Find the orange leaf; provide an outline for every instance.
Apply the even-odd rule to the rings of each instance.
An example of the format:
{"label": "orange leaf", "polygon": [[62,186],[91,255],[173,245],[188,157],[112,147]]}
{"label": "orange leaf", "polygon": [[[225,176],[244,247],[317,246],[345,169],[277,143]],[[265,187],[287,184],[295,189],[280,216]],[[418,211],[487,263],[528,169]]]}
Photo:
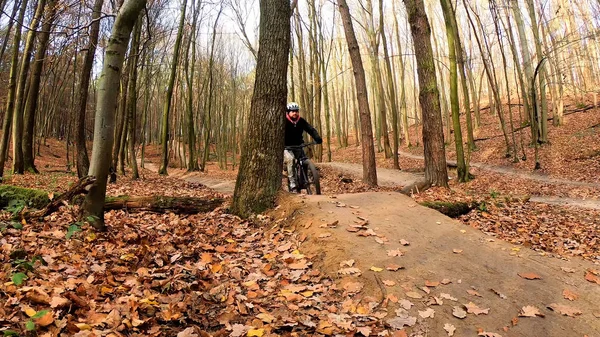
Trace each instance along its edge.
{"label": "orange leaf", "polygon": [[519,276],[525,279],[530,280],[540,279],[542,278],[538,275],[534,273],[518,273]]}
{"label": "orange leaf", "polygon": [[575,293],[570,291],[571,290],[565,289],[563,292],[563,297],[571,301],[577,300],[579,296]]}
{"label": "orange leaf", "polygon": [[585,274],[585,279],[590,282],[600,284],[600,278],[593,274],[592,272],[588,271],[586,275]]}

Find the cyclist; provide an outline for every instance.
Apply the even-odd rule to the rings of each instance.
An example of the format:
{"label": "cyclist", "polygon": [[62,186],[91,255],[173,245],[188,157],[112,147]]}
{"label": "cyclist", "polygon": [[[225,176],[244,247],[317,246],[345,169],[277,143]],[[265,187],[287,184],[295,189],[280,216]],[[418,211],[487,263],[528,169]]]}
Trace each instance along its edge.
{"label": "cyclist", "polygon": [[[291,102],[287,104],[286,111],[285,140],[285,146],[298,146],[303,144],[303,132],[306,131],[314,140],[318,144],[322,144],[322,139],[315,128],[309,124],[306,120],[299,116],[300,106],[295,102]],[[284,150],[284,162],[287,168],[287,172],[291,191],[295,192],[297,188],[293,167],[294,159],[294,151],[288,150]],[[296,151],[301,155],[303,154],[302,150],[300,149]]]}

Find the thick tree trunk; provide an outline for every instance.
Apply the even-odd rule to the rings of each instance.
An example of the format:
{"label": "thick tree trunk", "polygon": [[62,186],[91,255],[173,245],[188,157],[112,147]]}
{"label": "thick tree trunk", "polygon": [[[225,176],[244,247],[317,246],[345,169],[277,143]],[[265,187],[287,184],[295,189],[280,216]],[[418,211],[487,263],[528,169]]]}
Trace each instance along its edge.
{"label": "thick tree trunk", "polygon": [[94,133],[94,140],[90,170],[90,175],[96,177],[96,182],[90,190],[84,202],[83,209],[85,215],[95,217],[91,223],[97,230],[105,230],[104,217],[104,208],[107,178],[111,161],[111,151],[114,140],[114,123],[119,85],[123,62],[132,29],[141,11],[146,6],[146,0],[126,0],[120,9],[115,21],[106,50],[102,72],[99,81]]}
{"label": "thick tree trunk", "polygon": [[36,11],[30,25],[31,27],[27,35],[23,52],[21,56],[21,63],[15,99],[15,107],[13,112],[13,132],[12,136],[13,158],[13,164],[12,166],[14,174],[24,174],[23,149],[23,125],[24,115],[25,95],[27,80],[27,76],[29,72],[31,55],[34,45],[37,28],[43,14],[46,2],[45,0],[40,0],[37,4]]}
{"label": "thick tree trunk", "polygon": [[187,0],[184,0],[182,6],[177,36],[174,48],[169,80],[166,93],[166,97],[163,108],[161,138],[162,145],[161,158],[161,165],[158,173],[162,175],[167,175],[168,161],[169,128],[169,122],[171,103],[175,81],[176,79],[181,42],[183,37],[183,31],[185,19],[185,15],[187,4]]}
{"label": "thick tree trunk", "polygon": [[287,83],[288,55],[290,44],[290,7],[289,2],[281,0],[260,0],[260,19],[259,46],[256,70],[256,77],[252,99],[246,137],[242,151],[240,165],[231,208],[232,212],[240,216],[246,217],[254,213],[259,213],[272,206],[281,184],[281,174],[283,165],[284,135],[284,110],[286,105],[287,91]]}
{"label": "thick tree trunk", "polygon": [[443,135],[443,130],[440,112],[440,103],[430,36],[431,32],[430,27],[422,0],[404,0],[408,15],[415,52],[419,82],[419,99],[422,111],[423,121],[423,137],[425,164],[425,179],[433,185],[448,187],[448,178]]}
{"label": "thick tree trunk", "polygon": [[361,131],[362,154],[363,174],[363,182],[370,186],[377,186],[377,178],[372,128],[367,92],[366,80],[358,43],[355,35],[349,8],[345,0],[339,0],[338,5],[343,23],[346,39],[354,73],[356,93],[359,108]]}
{"label": "thick tree trunk", "polygon": [[35,115],[38,103],[38,99],[41,79],[41,75],[52,26],[56,12],[56,1],[50,0],[48,4],[44,23],[40,32],[38,48],[36,53],[31,75],[30,80],[30,85],[28,91],[28,95],[25,106],[24,118],[23,142],[22,146],[24,171],[39,173],[35,167],[34,162],[34,133]]}
{"label": "thick tree trunk", "polygon": [[81,76],[81,80],[79,92],[79,113],[77,117],[76,151],[77,151],[76,157],[77,173],[80,178],[89,174],[89,159],[86,146],[85,127],[88,94],[91,75],[97,43],[98,43],[101,10],[104,0],[95,0],[92,15],[92,22],[89,31],[89,36],[88,47],[84,61]]}
{"label": "thick tree trunk", "polygon": [[[15,31],[13,42],[13,47],[7,97],[6,109],[4,115],[4,119],[2,131],[2,137],[0,147],[0,178],[3,178],[4,168],[8,149],[10,132],[13,120],[13,113],[15,105],[15,100],[17,76],[19,60],[19,56],[21,37],[21,29],[19,26]],[[23,22],[27,6],[27,0],[23,0],[19,14],[18,21]]]}

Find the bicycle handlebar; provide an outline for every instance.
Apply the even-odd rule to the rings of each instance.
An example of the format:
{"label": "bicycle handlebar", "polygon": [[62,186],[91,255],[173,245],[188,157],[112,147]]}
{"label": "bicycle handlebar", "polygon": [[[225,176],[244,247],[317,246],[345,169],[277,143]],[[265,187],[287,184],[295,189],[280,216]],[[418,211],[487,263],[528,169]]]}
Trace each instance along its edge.
{"label": "bicycle handlebar", "polygon": [[285,146],[285,149],[300,149],[309,146],[313,145],[317,145],[317,143],[315,142],[310,142],[312,143],[300,144],[302,145],[289,146]]}

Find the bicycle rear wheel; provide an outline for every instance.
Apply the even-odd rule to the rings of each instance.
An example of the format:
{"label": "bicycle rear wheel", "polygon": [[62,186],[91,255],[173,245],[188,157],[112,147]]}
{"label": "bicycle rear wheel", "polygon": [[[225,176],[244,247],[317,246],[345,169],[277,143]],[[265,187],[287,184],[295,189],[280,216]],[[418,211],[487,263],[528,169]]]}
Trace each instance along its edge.
{"label": "bicycle rear wheel", "polygon": [[308,181],[308,185],[307,190],[308,194],[312,194],[312,188],[310,187],[314,187],[314,194],[320,195],[321,193],[320,182],[320,177],[319,172],[315,165],[309,160],[306,160],[306,168],[305,166],[306,172],[306,177]]}

